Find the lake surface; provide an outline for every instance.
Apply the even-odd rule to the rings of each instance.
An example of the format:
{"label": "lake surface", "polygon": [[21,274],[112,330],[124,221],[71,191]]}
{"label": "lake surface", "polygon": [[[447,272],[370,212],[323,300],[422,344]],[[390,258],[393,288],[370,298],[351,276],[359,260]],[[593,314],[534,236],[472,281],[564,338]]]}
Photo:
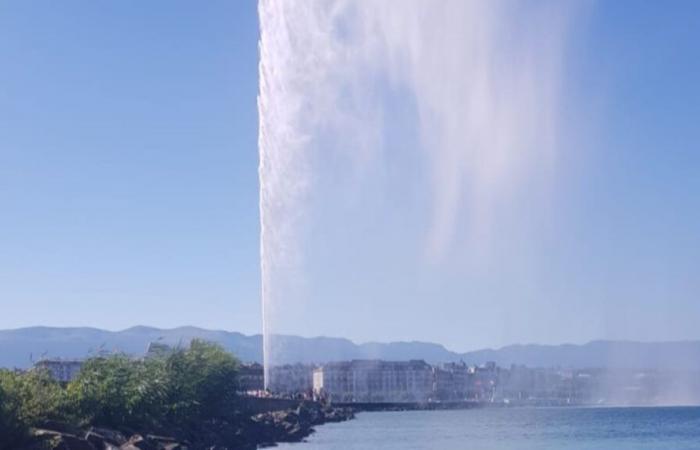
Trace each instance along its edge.
{"label": "lake surface", "polygon": [[316,449],[333,450],[365,449],[476,450],[555,450],[566,449],[583,450],[700,449],[700,408],[696,407],[650,408],[494,408],[453,411],[424,411],[360,413],[354,421],[320,426],[306,443],[279,445],[279,449],[308,450]]}

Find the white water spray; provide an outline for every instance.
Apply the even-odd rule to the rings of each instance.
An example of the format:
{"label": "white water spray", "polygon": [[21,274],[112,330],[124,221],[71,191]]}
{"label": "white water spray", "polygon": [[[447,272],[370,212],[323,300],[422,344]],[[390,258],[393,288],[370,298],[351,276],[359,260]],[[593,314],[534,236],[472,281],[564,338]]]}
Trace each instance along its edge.
{"label": "white water spray", "polygon": [[266,384],[277,354],[274,335],[286,329],[284,309],[303,298],[304,254],[309,204],[323,161],[341,160],[348,171],[359,174],[386,155],[382,153],[383,121],[390,109],[381,92],[386,86],[406,92],[415,108],[416,126],[424,161],[422,167],[431,181],[431,201],[424,215],[430,218],[423,240],[425,259],[438,260],[454,239],[464,205],[469,205],[468,223],[458,228],[474,236],[473,242],[484,242],[488,234],[492,204],[541,174],[541,167],[551,165],[556,135],[563,49],[571,10],[563,2],[427,1],[261,0],[259,4],[260,32],[259,153],[263,325]]}

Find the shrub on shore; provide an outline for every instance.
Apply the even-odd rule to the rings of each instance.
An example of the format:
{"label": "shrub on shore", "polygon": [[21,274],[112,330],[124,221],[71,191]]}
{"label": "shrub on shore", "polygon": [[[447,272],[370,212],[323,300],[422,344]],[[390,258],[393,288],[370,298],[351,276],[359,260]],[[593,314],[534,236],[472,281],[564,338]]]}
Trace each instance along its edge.
{"label": "shrub on shore", "polygon": [[17,445],[26,436],[27,428],[26,424],[20,419],[20,405],[17,398],[12,391],[7,389],[7,385],[14,382],[12,373],[2,369],[0,372],[0,448],[12,448],[13,445]]}
{"label": "shrub on shore", "polygon": [[64,418],[80,426],[95,425],[117,428],[126,427],[136,428],[154,426],[161,417],[165,402],[165,391],[167,387],[167,379],[164,369],[164,362],[160,360],[132,360],[122,354],[108,357],[94,358],[86,362],[75,380],[69,383],[65,390]]}
{"label": "shrub on shore", "polygon": [[100,356],[86,361],[76,379],[65,385],[56,382],[45,372],[34,370],[21,373],[0,370],[0,449],[13,448],[24,438],[31,427],[40,427],[49,421],[64,422],[79,426],[98,426],[117,429],[144,430],[180,429],[185,433],[194,432],[201,423],[214,420],[234,425],[238,414],[236,395],[239,363],[235,357],[216,344],[196,340],[186,349],[180,349],[154,358],[132,359],[124,355]]}
{"label": "shrub on shore", "polygon": [[26,438],[29,427],[55,420],[62,418],[63,394],[63,388],[45,372],[35,370],[22,373],[6,370],[0,370],[0,448],[9,448]]}

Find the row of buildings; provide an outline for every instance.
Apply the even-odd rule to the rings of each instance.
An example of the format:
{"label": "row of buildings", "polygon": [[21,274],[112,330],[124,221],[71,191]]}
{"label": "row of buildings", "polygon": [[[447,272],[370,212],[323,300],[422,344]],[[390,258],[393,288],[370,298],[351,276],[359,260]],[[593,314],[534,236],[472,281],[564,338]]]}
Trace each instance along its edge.
{"label": "row of buildings", "polygon": [[[460,363],[451,363],[433,366],[421,360],[402,361],[355,360],[340,362],[333,362],[318,366],[298,364],[270,368],[269,389],[275,393],[286,395],[299,395],[336,402],[420,402],[488,402],[512,404],[551,405],[613,404],[626,405],[700,403],[700,374],[681,372],[648,370],[600,369],[579,370],[555,368],[532,368],[521,366],[500,367],[492,362],[477,366]],[[241,384],[251,390],[262,389],[262,367],[258,365],[249,375],[242,375]]]}
{"label": "row of buildings", "polygon": [[[270,391],[282,395],[299,395],[325,399],[338,402],[414,402],[471,400],[478,401],[493,401],[499,399],[561,399],[581,401],[585,390],[581,381],[574,388],[572,373],[522,368],[501,369],[492,362],[479,367],[453,363],[434,367],[421,360],[399,361],[367,360],[355,360],[341,362],[333,362],[320,366],[298,364],[273,367],[270,372]],[[68,382],[76,377],[82,366],[82,359],[44,359],[35,364],[36,368],[48,371],[57,381]],[[239,372],[240,391],[255,393],[264,392],[264,372],[262,364],[254,363],[242,366]],[[578,373],[581,380],[589,380]]]}
{"label": "row of buildings", "polygon": [[[33,363],[34,369],[45,371],[49,373],[52,378],[60,382],[66,383],[71,381],[77,377],[84,363],[84,359],[78,358],[43,358]],[[158,342],[151,342],[148,346],[146,351],[145,358],[164,356],[172,352],[173,348],[166,344]],[[99,352],[94,356],[109,356],[110,352]]]}
{"label": "row of buildings", "polygon": [[[441,366],[432,366],[422,360],[396,361],[372,360],[354,360],[350,361],[331,362],[320,366],[300,364],[277,366],[270,369],[268,389],[275,393],[286,395],[296,394],[338,402],[405,402],[420,403],[432,401],[489,400],[493,398],[494,388],[497,384],[498,369],[494,363],[489,363],[482,366],[468,366],[464,364],[448,364]],[[253,378],[248,371],[241,379],[242,385],[255,390],[263,388],[260,384],[254,384],[260,378]]]}
{"label": "row of buildings", "polygon": [[[258,395],[299,396],[343,403],[369,403],[482,402],[543,405],[614,404],[621,405],[670,404],[700,404],[700,374],[680,371],[601,369],[578,370],[555,368],[530,368],[523,366],[500,367],[492,362],[477,366],[458,363],[431,365],[422,360],[398,361],[370,360],[354,360],[315,365],[303,364],[283,365],[270,368],[268,390],[265,389],[263,366],[257,363],[242,366],[239,372],[240,391]],[[57,381],[68,382],[75,378],[83,365],[80,359],[44,359],[34,364],[37,368],[48,371]],[[147,357],[169,349],[152,346]]]}

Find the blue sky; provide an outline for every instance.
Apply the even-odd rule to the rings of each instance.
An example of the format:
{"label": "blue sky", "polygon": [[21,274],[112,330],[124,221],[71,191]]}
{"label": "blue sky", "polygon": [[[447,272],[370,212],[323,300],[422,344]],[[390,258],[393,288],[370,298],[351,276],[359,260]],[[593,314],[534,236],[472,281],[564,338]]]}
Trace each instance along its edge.
{"label": "blue sky", "polygon": [[[258,27],[255,2],[115,1],[15,1],[0,4],[0,329],[32,325],[85,325],[114,329],[140,324],[169,327],[187,324],[252,333],[260,332],[257,151]],[[560,152],[564,171],[547,219],[530,224],[552,230],[537,235],[538,277],[548,277],[525,301],[517,301],[518,287],[535,281],[488,266],[489,276],[425,271],[425,292],[400,280],[412,273],[405,267],[387,268],[396,252],[407,251],[398,240],[381,244],[392,249],[370,261],[354,260],[351,246],[335,249],[349,257],[335,269],[321,266],[324,244],[344,239],[343,230],[327,231],[308,252],[320,261],[311,278],[320,283],[312,292],[315,315],[288,330],[302,334],[342,335],[359,341],[407,339],[436,340],[458,350],[520,342],[581,342],[596,338],[653,339],[700,338],[697,320],[700,315],[700,126],[700,5],[691,1],[670,3],[622,1],[592,3],[584,21],[575,24],[566,73],[569,102],[577,108],[562,113],[573,132],[564,143],[574,150]],[[380,291],[384,302],[353,300],[333,290],[334,282],[351,284],[349,274],[369,279],[350,294],[370,297]],[[398,310],[402,318],[389,328],[362,316],[389,317]],[[373,205],[357,225],[371,231]],[[480,298],[462,301],[469,284],[480,286],[469,293]]]}
{"label": "blue sky", "polygon": [[2,211],[0,271],[0,328],[34,324],[89,325],[117,329],[140,323],[169,326],[189,323],[252,332],[259,331],[257,180],[257,29],[256,6],[253,2],[120,2],[17,2],[0,4],[0,73],[0,207]]}

